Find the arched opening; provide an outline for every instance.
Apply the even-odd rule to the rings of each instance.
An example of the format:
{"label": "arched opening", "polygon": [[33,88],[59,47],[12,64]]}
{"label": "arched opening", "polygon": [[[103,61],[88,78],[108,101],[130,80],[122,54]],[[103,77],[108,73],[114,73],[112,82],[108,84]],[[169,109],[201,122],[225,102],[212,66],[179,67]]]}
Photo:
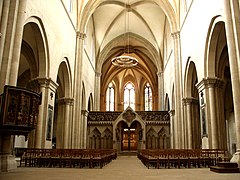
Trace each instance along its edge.
{"label": "arched opening", "polygon": [[102,145],[102,149],[112,149],[113,147],[113,138],[112,133],[108,127],[107,127],[102,134],[102,140],[103,144]]}
{"label": "arched opening", "polygon": [[70,145],[70,136],[69,138],[70,132],[71,123],[70,118],[70,107],[72,103],[72,99],[70,98],[71,92],[71,78],[69,69],[68,64],[68,62],[67,58],[64,58],[59,67],[57,77],[58,88],[57,88],[55,96],[54,111],[54,115],[52,135],[49,139],[51,141],[53,149],[54,148],[68,148]]}
{"label": "arched opening", "polygon": [[115,89],[113,83],[111,83],[113,82],[109,83],[106,93],[106,110],[109,111],[114,111],[114,106],[115,102],[114,104],[115,96]]}
{"label": "arched opening", "polygon": [[198,83],[198,79],[197,74],[195,63],[193,61],[189,61],[189,63],[186,70],[186,82],[185,87],[186,89],[185,94],[186,92],[186,97],[184,100],[186,112],[185,115],[185,127],[186,131],[185,133],[187,144],[185,145],[189,148],[194,148],[192,149],[201,148],[202,146],[202,140],[201,140],[203,132],[201,132],[201,124],[205,124],[204,123],[200,123],[200,115],[199,94],[196,85]]}
{"label": "arched opening", "polygon": [[90,95],[88,99],[88,104],[87,109],[88,111],[92,111],[93,109],[93,100],[92,93],[90,93]]}
{"label": "arched opening", "polygon": [[145,111],[152,111],[152,104],[153,100],[152,93],[152,89],[149,83],[146,83],[145,87],[144,88],[144,93],[145,107]]}
{"label": "arched opening", "polygon": [[89,141],[90,145],[90,148],[93,149],[101,149],[101,134],[99,130],[97,129],[99,128],[96,128],[91,132],[90,137],[90,143]]}
{"label": "arched opening", "polygon": [[[233,98],[231,82],[231,74],[229,62],[228,48],[227,43],[225,25],[221,17],[215,17],[212,22],[209,31],[209,38],[207,42],[208,48],[207,50],[208,54],[206,64],[206,71],[205,73],[207,77],[213,77],[211,82],[212,86],[208,89],[209,94],[203,94],[203,96],[207,96],[210,100],[215,100],[215,104],[212,106],[207,106],[206,116],[208,116],[211,121],[206,124],[208,125],[207,130],[210,135],[211,141],[209,144],[210,147],[227,149],[232,154],[236,152],[236,139],[234,111]],[[215,91],[210,91],[211,87]]]}
{"label": "arched opening", "polygon": [[[42,24],[39,20],[34,18],[30,18],[24,26],[23,28],[22,45],[21,43],[20,57],[18,71],[17,86],[32,90],[40,94],[40,89],[38,80],[36,80],[37,77],[41,77],[43,74],[45,78],[48,73],[46,69],[47,63],[44,40],[44,37]],[[15,136],[14,145],[15,150],[17,155],[19,150],[21,151],[22,148],[34,148],[39,140],[36,136],[36,130],[30,131],[30,133],[26,142],[24,136]]]}
{"label": "arched opening", "polygon": [[120,143],[121,148],[120,149],[122,152],[127,151],[137,151],[140,147],[139,141],[141,141],[143,137],[141,124],[137,121],[133,121],[131,125],[129,127],[128,124],[124,121],[120,121],[117,126],[116,131],[116,140],[120,142]]}
{"label": "arched opening", "polygon": [[129,105],[134,111],[135,107],[135,89],[134,85],[130,82],[129,82],[125,85],[124,90],[124,109],[126,109]]}

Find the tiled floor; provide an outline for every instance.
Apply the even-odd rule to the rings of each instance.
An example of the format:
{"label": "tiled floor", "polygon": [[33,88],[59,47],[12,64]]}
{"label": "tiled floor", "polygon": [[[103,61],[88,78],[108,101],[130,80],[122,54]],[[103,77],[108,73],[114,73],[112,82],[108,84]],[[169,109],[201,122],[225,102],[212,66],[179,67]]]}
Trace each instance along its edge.
{"label": "tiled floor", "polygon": [[13,171],[6,173],[0,173],[0,180],[153,180],[157,179],[168,180],[188,180],[186,179],[203,180],[207,179],[210,180],[240,180],[240,173],[226,174],[221,174],[212,172],[207,168],[176,169],[148,169],[134,156],[120,156],[109,164],[103,167],[103,169],[90,169],[68,168],[29,168],[21,167]]}

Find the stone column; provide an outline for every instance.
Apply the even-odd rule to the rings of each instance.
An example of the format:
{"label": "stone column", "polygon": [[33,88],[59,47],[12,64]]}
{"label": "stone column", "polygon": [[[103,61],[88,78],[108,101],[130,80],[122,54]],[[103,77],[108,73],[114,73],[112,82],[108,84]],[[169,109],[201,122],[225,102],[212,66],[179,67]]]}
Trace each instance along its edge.
{"label": "stone column", "polygon": [[201,81],[201,82],[196,85],[197,87],[200,91],[201,93],[203,90],[207,91],[203,94],[206,94],[206,113],[210,120],[209,123],[210,130],[209,134],[211,135],[210,137],[209,148],[220,148],[219,145],[220,138],[219,140],[220,133],[219,130],[220,118],[217,114],[218,111],[223,111],[218,105],[220,101],[220,99],[217,99],[218,95],[218,88],[223,85],[219,85],[224,83],[223,82],[221,79],[214,77],[215,78],[209,77],[205,78]]}
{"label": "stone column", "polygon": [[82,142],[81,147],[83,148],[87,148],[87,119],[89,111],[86,110],[82,110],[82,124],[83,122],[82,127],[83,127],[82,132]]}
{"label": "stone column", "polygon": [[7,0],[4,4],[4,12],[9,13],[3,16],[3,21],[0,26],[4,33],[5,33],[2,37],[0,43],[0,60],[1,66],[0,64],[1,69],[0,80],[0,92],[4,91],[3,90],[4,85],[8,84],[9,85],[16,85],[17,81],[19,64],[21,47],[24,19],[25,21],[25,16],[26,0],[19,1],[19,0],[14,1],[10,1],[10,2]]}
{"label": "stone column", "polygon": [[224,104],[224,97],[225,97],[223,93],[223,89],[225,82],[223,80],[219,79],[218,80],[215,85],[215,95],[217,98],[216,106],[217,112],[218,128],[218,136],[219,146],[218,148],[222,149],[226,149],[227,147],[227,139],[226,122]]}
{"label": "stone column", "polygon": [[15,156],[11,154],[12,149],[11,144],[12,144],[12,140],[11,135],[2,135],[1,138],[1,144],[0,161],[0,172],[7,172],[9,171],[17,168],[17,164],[15,158]]}
{"label": "stone column", "polygon": [[184,146],[183,121],[183,117],[182,108],[183,110],[182,103],[182,96],[183,98],[182,91],[182,68],[181,51],[180,36],[180,32],[174,32],[172,34],[174,46],[174,82],[175,100],[175,112],[176,116],[175,117],[175,122],[176,120],[178,125],[176,128],[178,135],[177,134],[178,139],[176,142],[176,148],[183,148]]}
{"label": "stone column", "polygon": [[[62,120],[61,127],[62,125],[61,131],[62,131],[61,135],[63,139],[62,140],[62,148],[70,148],[70,138],[71,116],[70,117],[71,112],[71,108],[73,105],[73,99],[71,98],[60,98],[62,99],[58,99],[58,106],[62,106],[62,108],[61,108],[63,112],[62,113],[63,117],[58,117],[58,119],[59,121],[59,118],[63,118]],[[58,123],[59,125],[59,122]]]}
{"label": "stone column", "polygon": [[[49,105],[53,107],[54,107],[55,97],[55,93],[58,86],[58,84],[54,82],[49,78],[36,78],[40,86],[40,92],[42,95],[42,99],[40,107],[39,105],[39,110],[38,121],[36,129],[35,146],[35,148],[50,148],[52,142],[46,142],[46,134],[48,115],[48,109]],[[54,118],[52,116],[52,121],[51,128],[53,125],[53,120]],[[52,115],[54,115],[54,109],[52,109],[53,113]]]}
{"label": "stone column", "polygon": [[216,111],[217,113],[216,104],[215,91],[215,87],[216,79],[207,79],[208,86],[209,92],[209,100],[211,112],[210,110],[211,125],[212,139],[212,148],[215,149],[219,148],[218,135],[218,127],[217,118]]}
{"label": "stone column", "polygon": [[1,68],[3,57],[3,52],[5,44],[5,41],[8,24],[9,21],[8,20],[10,5],[10,0],[4,0],[6,1],[1,1],[2,8],[1,11],[0,18],[1,16],[0,29],[0,34],[1,32],[0,41],[0,70]]}
{"label": "stone column", "polygon": [[101,77],[102,73],[98,72],[95,72],[95,86],[94,93],[95,91],[94,95],[95,93],[94,102],[95,102],[94,105],[94,109],[95,111],[99,111],[100,109],[100,98],[101,88],[100,90],[101,86],[100,87],[101,83]]}
{"label": "stone column", "polygon": [[186,107],[186,117],[187,127],[186,125],[187,129],[187,137],[186,141],[187,143],[187,147],[188,149],[192,149],[193,147],[193,134],[192,129],[193,131],[192,120],[192,98],[184,98],[183,100]]}
{"label": "stone column", "polygon": [[184,139],[183,141],[184,143],[182,148],[188,148],[188,133],[189,129],[188,128],[187,113],[187,107],[186,98],[184,98],[182,99],[183,109],[183,122],[182,127],[183,125],[183,131]]}
{"label": "stone column", "polygon": [[239,1],[233,0],[224,0],[224,15],[226,32],[228,48],[229,57],[229,61],[231,73],[231,78],[233,95],[234,111],[236,130],[236,141],[237,151],[232,160],[233,161],[238,162],[238,163],[240,167],[240,93],[239,89],[240,85],[240,75],[239,71],[240,67],[240,28]]}
{"label": "stone column", "polygon": [[20,59],[21,48],[23,32],[25,19],[26,12],[25,12],[27,1],[28,0],[20,0],[19,3],[19,5],[17,17],[16,30],[14,41],[12,59],[10,76],[9,81],[10,84],[16,84],[18,76],[18,72]]}
{"label": "stone column", "polygon": [[175,122],[174,118],[175,116],[175,112],[174,110],[170,110],[169,112],[170,120],[170,133],[171,147],[172,149],[175,148],[175,144],[176,140],[177,136],[176,138]]}
{"label": "stone column", "polygon": [[158,81],[158,110],[162,111],[165,110],[166,110],[164,106],[164,76],[163,72],[159,72],[157,73]]}
{"label": "stone column", "polygon": [[75,71],[74,83],[75,81],[73,90],[74,92],[74,99],[73,116],[72,135],[72,140],[71,147],[74,148],[80,148],[80,131],[79,133],[81,119],[82,99],[82,63],[84,44],[84,39],[86,38],[86,34],[81,32],[77,32],[76,37],[77,38],[76,43],[76,52],[75,67],[74,71]]}
{"label": "stone column", "polygon": [[214,91],[214,86],[212,83],[209,88],[209,100],[211,109],[210,113],[211,121],[212,139],[212,147],[213,149],[217,149],[218,147],[218,128],[216,112],[216,101]]}
{"label": "stone column", "polygon": [[200,115],[199,113],[200,111],[199,106],[199,102],[198,98],[191,98],[192,104],[191,102],[192,116],[192,131],[193,135],[192,140],[193,138],[193,143],[192,148],[195,149],[199,149],[201,145],[201,133],[200,118],[199,120]]}

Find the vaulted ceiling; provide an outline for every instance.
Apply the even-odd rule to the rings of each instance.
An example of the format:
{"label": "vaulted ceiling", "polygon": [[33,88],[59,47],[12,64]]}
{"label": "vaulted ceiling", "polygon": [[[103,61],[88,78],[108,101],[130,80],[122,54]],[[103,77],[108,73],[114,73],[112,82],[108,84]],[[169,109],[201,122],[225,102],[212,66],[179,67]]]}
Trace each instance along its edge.
{"label": "vaulted ceiling", "polygon": [[[132,76],[136,79],[137,86],[144,79],[152,85],[157,83],[157,72],[161,70],[163,65],[163,57],[164,49],[166,45],[164,41],[167,33],[170,33],[170,26],[166,15],[160,6],[152,1],[134,0],[115,0],[113,1],[105,1],[97,7],[90,18],[94,29],[97,66],[99,66],[102,73],[102,82],[105,84],[117,77],[121,77],[123,82],[125,77]],[[139,64],[131,69],[131,70],[113,66],[111,63],[111,59],[117,55],[129,54],[139,60]]]}

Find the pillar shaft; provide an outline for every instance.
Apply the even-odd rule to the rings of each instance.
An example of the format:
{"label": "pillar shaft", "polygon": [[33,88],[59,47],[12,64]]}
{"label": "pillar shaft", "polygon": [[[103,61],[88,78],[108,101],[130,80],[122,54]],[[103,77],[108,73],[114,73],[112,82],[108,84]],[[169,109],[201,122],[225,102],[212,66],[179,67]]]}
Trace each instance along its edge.
{"label": "pillar shaft", "polygon": [[80,144],[81,144],[80,140],[80,136],[81,132],[79,132],[81,119],[82,99],[82,58],[84,46],[84,39],[86,38],[86,34],[85,34],[81,32],[77,32],[76,37],[77,38],[76,43],[76,50],[77,50],[76,54],[75,65],[74,90],[74,101],[73,114],[72,133],[72,138],[71,147],[74,148],[80,148]]}
{"label": "pillar shaft", "polygon": [[193,145],[192,147],[192,135],[193,137],[192,132],[192,127],[193,129],[192,124],[192,109],[191,104],[189,101],[186,106],[187,106],[187,119],[188,127],[187,125],[188,129],[188,149],[192,149]]}
{"label": "pillar shaft", "polygon": [[18,72],[20,59],[21,48],[22,40],[24,25],[25,18],[26,12],[25,12],[27,1],[28,0],[20,0],[19,3],[18,13],[17,16],[16,29],[14,41],[13,50],[12,60],[10,73],[9,84],[12,84],[16,85],[18,76]]}
{"label": "pillar shaft", "polygon": [[[46,133],[48,116],[48,107],[50,104],[53,108],[54,106],[54,95],[58,86],[58,85],[49,78],[36,78],[38,79],[34,79],[39,82],[40,88],[40,92],[42,95],[42,99],[41,104],[39,107],[38,124],[37,122],[35,141],[35,148],[45,148],[46,146]],[[51,117],[52,119],[52,121],[51,128],[53,124],[53,117]],[[51,141],[48,146],[49,147],[51,143]],[[54,109],[51,110],[54,112]],[[52,115],[54,114],[53,112]]]}
{"label": "pillar shaft", "polygon": [[239,65],[240,59],[240,23],[239,6],[239,2],[238,2],[234,0],[225,0],[224,3],[224,13],[227,40],[229,57],[229,61],[231,73],[231,79],[233,95],[234,111],[235,120],[236,132],[236,141],[237,151],[240,152],[240,93],[239,89],[240,85],[240,76],[239,69],[240,63]]}
{"label": "pillar shaft", "polygon": [[218,129],[216,113],[216,106],[215,102],[216,102],[215,96],[214,89],[215,88],[211,87],[209,89],[209,99],[211,111],[210,110],[211,124],[212,140],[212,148],[214,148],[214,149],[218,148]]}
{"label": "pillar shaft", "polygon": [[177,121],[177,127],[176,127],[178,135],[177,134],[178,139],[175,143],[177,148],[184,148],[184,135],[183,131],[184,127],[183,117],[182,108],[183,110],[182,101],[182,70],[181,72],[182,67],[181,56],[180,37],[180,32],[176,32],[172,34],[174,45],[174,68],[175,66],[174,73],[174,82],[175,100],[175,112],[176,116],[175,117],[175,121]]}
{"label": "pillar shaft", "polygon": [[[61,127],[59,128],[60,130],[59,134],[60,133],[61,133],[60,136],[62,136],[63,139],[61,140],[64,141],[60,144],[62,144],[62,148],[70,148],[70,142],[71,138],[70,134],[71,122],[71,108],[73,104],[73,99],[71,98],[60,98],[62,99],[58,99],[58,111],[62,110],[64,112],[57,112],[64,117],[60,117],[58,116],[58,120],[60,120],[59,118],[62,118],[62,123],[60,125]],[[61,105],[61,109],[60,107]],[[58,124],[59,125],[59,121]]]}
{"label": "pillar shaft", "polygon": [[167,110],[169,109],[165,109],[164,104],[164,77],[163,72],[158,72],[157,76],[158,74],[158,110],[163,111],[163,110]]}
{"label": "pillar shaft", "polygon": [[175,112],[176,111],[172,110],[170,112],[169,110],[170,120],[170,136],[171,140],[170,138],[171,142],[171,148],[175,148],[176,135],[175,131],[176,133],[175,128],[175,119],[174,121]]}
{"label": "pillar shaft", "polygon": [[94,103],[95,101],[94,105],[94,109],[95,111],[99,111],[100,109],[100,97],[101,89],[100,91],[101,85],[101,74],[100,72],[96,72],[95,77],[95,87],[94,91],[95,91]]}
{"label": "pillar shaft", "polygon": [[6,1],[1,1],[2,7],[0,19],[1,20],[0,29],[1,36],[0,39],[0,68],[1,70],[2,62],[3,52],[4,48],[6,35],[7,27],[8,27],[7,25],[9,13],[10,7],[10,0],[4,0]]}

